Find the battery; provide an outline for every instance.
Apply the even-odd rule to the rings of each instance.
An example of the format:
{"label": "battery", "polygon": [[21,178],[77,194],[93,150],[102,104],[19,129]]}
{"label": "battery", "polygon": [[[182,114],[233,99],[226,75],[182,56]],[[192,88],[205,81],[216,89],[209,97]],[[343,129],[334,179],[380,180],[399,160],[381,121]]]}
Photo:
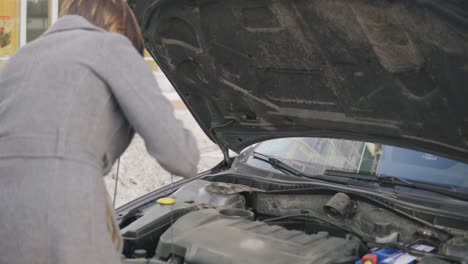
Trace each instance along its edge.
{"label": "battery", "polygon": [[[378,256],[378,264],[412,264],[417,263],[417,257],[409,254],[405,250],[393,248],[383,248],[370,252]],[[409,247],[415,250],[423,252],[436,252],[436,247],[429,245],[421,243],[414,243]],[[362,264],[362,260],[359,260],[354,263],[357,264]]]}

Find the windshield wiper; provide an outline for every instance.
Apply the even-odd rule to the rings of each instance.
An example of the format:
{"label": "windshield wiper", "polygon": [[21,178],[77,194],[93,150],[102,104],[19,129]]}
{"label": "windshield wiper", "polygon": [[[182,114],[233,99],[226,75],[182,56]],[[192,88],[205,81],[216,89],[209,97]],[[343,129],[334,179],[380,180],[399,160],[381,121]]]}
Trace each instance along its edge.
{"label": "windshield wiper", "polygon": [[341,177],[342,178],[360,180],[375,182],[380,185],[409,187],[433,192],[468,201],[468,193],[460,192],[456,191],[456,188],[449,186],[438,185],[426,183],[421,183],[408,180],[400,177],[385,175],[374,176],[372,175],[341,171],[333,170],[326,170],[323,175],[312,175],[306,174],[292,167],[286,163],[276,158],[258,152],[254,152],[250,155],[254,158],[270,164],[274,168],[286,174],[305,178],[325,181],[353,185],[350,181],[336,179]]}
{"label": "windshield wiper", "polygon": [[327,176],[321,175],[312,175],[306,174],[292,167],[286,163],[276,158],[260,153],[256,152],[252,152],[251,156],[255,159],[260,160],[269,164],[274,168],[286,174],[302,178],[312,179],[343,184],[347,184],[347,181],[335,178],[334,179]]}
{"label": "windshield wiper", "polygon": [[255,152],[253,152],[252,155],[253,158],[256,159],[263,161],[269,164],[274,168],[283,172],[287,174],[303,177],[305,176],[303,173],[295,169],[284,162],[280,160],[261,153]]}
{"label": "windshield wiper", "polygon": [[350,178],[368,181],[379,183],[380,185],[399,186],[410,187],[414,188],[433,192],[459,199],[468,200],[468,193],[458,192],[455,187],[426,183],[422,183],[409,180],[400,177],[385,175],[381,175],[375,176],[364,174],[342,171],[330,170],[326,170],[323,174],[330,176],[334,176]]}

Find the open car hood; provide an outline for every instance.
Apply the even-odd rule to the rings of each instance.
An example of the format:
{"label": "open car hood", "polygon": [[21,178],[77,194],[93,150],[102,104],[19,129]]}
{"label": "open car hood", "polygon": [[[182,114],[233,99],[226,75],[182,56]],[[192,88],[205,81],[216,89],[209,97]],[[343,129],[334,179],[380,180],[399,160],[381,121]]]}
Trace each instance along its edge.
{"label": "open car hood", "polygon": [[426,0],[404,1],[372,0],[317,0],[313,1],[249,0],[135,0],[130,2],[143,32],[147,47],[207,135],[221,147],[238,152],[251,144],[272,138],[294,136],[318,136],[343,138],[384,143],[420,150],[468,161],[468,5],[466,1],[454,0]]}

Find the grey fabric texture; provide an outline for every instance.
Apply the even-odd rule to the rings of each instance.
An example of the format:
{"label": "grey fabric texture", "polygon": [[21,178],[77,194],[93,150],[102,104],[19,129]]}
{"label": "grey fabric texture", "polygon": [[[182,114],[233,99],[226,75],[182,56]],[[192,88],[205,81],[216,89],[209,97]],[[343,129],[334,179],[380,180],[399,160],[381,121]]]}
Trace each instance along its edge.
{"label": "grey fabric texture", "polygon": [[128,39],[121,34],[111,33],[93,25],[81,16],[64,16],[39,38],[20,49],[4,66],[0,73],[0,235],[0,263],[119,263],[119,257],[106,226],[106,204],[108,197],[102,178],[111,168],[115,161],[128,146],[135,131],[144,139],[148,152],[170,173],[185,177],[196,176],[199,154],[194,137],[175,117],[171,104],[164,98],[150,69]]}

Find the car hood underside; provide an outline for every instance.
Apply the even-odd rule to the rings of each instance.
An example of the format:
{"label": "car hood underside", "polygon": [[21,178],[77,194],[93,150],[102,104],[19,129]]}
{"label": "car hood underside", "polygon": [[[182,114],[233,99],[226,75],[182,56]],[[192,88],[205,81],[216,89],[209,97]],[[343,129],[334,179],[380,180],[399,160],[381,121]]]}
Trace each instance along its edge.
{"label": "car hood underside", "polygon": [[318,0],[312,1],[244,0],[149,0],[130,2],[143,31],[147,47],[208,136],[223,148],[238,151],[251,144],[272,138],[305,135],[343,138],[372,141],[412,148],[468,161],[468,3],[456,0],[427,0],[405,1],[371,0]]}

